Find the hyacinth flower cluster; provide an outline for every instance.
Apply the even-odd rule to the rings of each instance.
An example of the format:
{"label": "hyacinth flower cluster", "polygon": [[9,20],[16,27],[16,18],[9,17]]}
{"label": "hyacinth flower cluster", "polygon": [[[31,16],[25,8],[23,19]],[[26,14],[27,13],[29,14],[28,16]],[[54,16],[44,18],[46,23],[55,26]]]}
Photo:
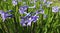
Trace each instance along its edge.
{"label": "hyacinth flower cluster", "polygon": [[27,14],[24,16],[19,17],[21,18],[21,21],[20,22],[22,26],[31,26],[32,21],[33,22],[36,22],[37,21],[39,17],[38,14],[41,14],[39,13],[44,14],[44,10],[38,10],[34,12],[29,12],[27,11],[28,7],[29,6],[21,6],[19,10],[19,13],[22,14]]}
{"label": "hyacinth flower cluster", "polygon": [[[54,2],[56,1],[51,0],[53,1],[49,0],[2,0],[0,4],[1,4],[0,7],[0,33],[4,33],[2,32],[7,33],[59,33],[60,31],[60,27],[59,29],[60,25],[60,6],[59,8],[60,4],[59,6],[57,2],[55,4]],[[55,5],[56,4],[58,5]],[[7,11],[6,12],[6,10],[7,10]]]}
{"label": "hyacinth flower cluster", "polygon": [[[28,8],[35,8],[36,6],[36,4],[33,4],[35,5],[31,7],[24,5],[26,6],[20,6],[19,11],[20,14],[27,14],[25,16],[21,16],[21,21],[20,22],[22,26],[31,26],[32,21],[33,22],[36,22],[37,21],[39,17],[38,14],[44,14],[44,10],[42,9],[43,5],[43,4],[40,4],[40,11],[38,10],[35,12],[28,12]],[[0,9],[0,14],[3,20],[3,22],[4,22],[6,18],[12,17],[12,14],[9,14],[7,13],[12,11],[5,12],[1,10]],[[55,6],[52,7],[52,12],[56,12],[55,13],[59,11],[59,7]],[[44,6],[45,4],[47,7],[51,6],[49,5],[53,3],[52,2],[44,0],[43,3],[44,1]],[[17,1],[15,0],[12,1],[13,6],[16,6],[17,5]],[[37,0],[34,0],[35,3]],[[45,14],[45,16],[46,16],[46,15]]]}
{"label": "hyacinth flower cluster", "polygon": [[0,14],[3,20],[3,23],[6,19],[7,18],[12,18],[12,14],[7,14],[10,12],[12,12],[12,10],[10,10],[6,12],[5,12],[2,10],[0,10]]}
{"label": "hyacinth flower cluster", "polygon": [[[44,10],[42,9],[43,6],[42,5],[40,5],[41,8],[40,8],[41,9],[35,12],[32,13],[32,12],[27,12],[27,9],[30,8],[30,7],[27,6],[22,6],[22,7],[20,7],[19,12],[20,12],[20,14],[26,14],[26,16],[23,16],[21,17],[21,21],[20,22],[22,26],[31,26],[31,24],[32,22],[36,22],[38,20],[39,17],[38,14],[44,14]],[[53,12],[55,13],[59,11],[59,7],[54,6],[52,7],[52,12]],[[48,5],[47,7],[49,7],[51,3],[52,4],[53,3],[48,1],[47,3],[46,0],[45,0],[45,5]],[[46,15],[44,17],[46,17]],[[42,6],[42,7],[41,6]]]}

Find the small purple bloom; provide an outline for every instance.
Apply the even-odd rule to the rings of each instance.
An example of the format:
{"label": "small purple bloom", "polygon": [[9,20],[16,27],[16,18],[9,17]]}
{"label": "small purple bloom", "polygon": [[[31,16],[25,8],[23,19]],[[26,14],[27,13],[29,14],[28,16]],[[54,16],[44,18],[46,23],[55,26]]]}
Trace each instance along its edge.
{"label": "small purple bloom", "polygon": [[20,23],[22,26],[26,26],[25,21],[24,19],[21,19]]}
{"label": "small purple bloom", "polygon": [[26,16],[22,17],[21,18],[21,22],[20,22],[23,27],[23,25],[26,26],[31,26],[31,22],[34,21],[29,17],[31,17],[30,13],[27,13]]}
{"label": "small purple bloom", "polygon": [[47,2],[45,1],[47,0],[43,0],[43,3]]}
{"label": "small purple bloom", "polygon": [[2,13],[1,16],[3,20],[3,23],[7,17],[8,14],[4,13]]}
{"label": "small purple bloom", "polygon": [[12,0],[12,2],[13,6],[17,5],[17,1],[16,0]]}
{"label": "small purple bloom", "polygon": [[30,17],[27,21],[27,23],[28,21],[27,26],[31,26],[31,22],[33,21]]}
{"label": "small purple bloom", "polygon": [[33,16],[30,18],[34,21],[32,22],[36,22],[38,20],[39,16]]}
{"label": "small purple bloom", "polygon": [[23,26],[31,26],[31,22],[32,22],[31,18],[27,18],[29,19],[21,19],[20,25],[21,24]]}
{"label": "small purple bloom", "polygon": [[59,11],[59,7],[55,6],[53,7],[52,8],[52,12],[58,12]]}
{"label": "small purple bloom", "polygon": [[28,6],[21,6],[20,9],[23,10],[27,10]]}
{"label": "small purple bloom", "polygon": [[22,13],[28,12],[26,11],[28,8],[28,6],[21,6],[19,10],[20,14],[24,14]]}
{"label": "small purple bloom", "polygon": [[36,14],[39,14],[41,12],[37,11],[36,10]]}
{"label": "small purple bloom", "polygon": [[27,26],[31,26],[31,22],[29,22],[28,21]]}
{"label": "small purple bloom", "polygon": [[12,17],[12,14],[9,14],[0,10],[1,18],[2,16],[3,22],[4,22],[6,18],[11,17]]}
{"label": "small purple bloom", "polygon": [[20,10],[19,8],[19,13],[22,14],[26,11],[23,10]]}

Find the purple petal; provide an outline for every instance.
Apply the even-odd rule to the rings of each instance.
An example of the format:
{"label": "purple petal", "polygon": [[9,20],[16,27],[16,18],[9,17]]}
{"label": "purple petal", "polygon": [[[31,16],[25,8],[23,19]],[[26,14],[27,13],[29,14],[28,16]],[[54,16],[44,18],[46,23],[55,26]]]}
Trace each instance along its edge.
{"label": "purple petal", "polygon": [[28,21],[27,26],[31,26],[31,22],[29,22]]}
{"label": "purple petal", "polygon": [[16,0],[12,0],[12,2],[13,6],[17,5],[17,1]]}
{"label": "purple petal", "polygon": [[31,22],[33,21],[30,17],[27,21],[27,23],[28,21],[27,26],[31,26]]}
{"label": "purple petal", "polygon": [[34,23],[35,22],[38,20],[39,16],[33,16],[31,17]]}
{"label": "purple petal", "polygon": [[10,18],[12,14],[9,14],[0,10],[1,17],[2,17],[4,23],[5,19],[9,16]]}
{"label": "purple petal", "polygon": [[47,2],[45,1],[47,0],[43,0],[43,3]]}
{"label": "purple petal", "polygon": [[23,10],[27,10],[28,6],[21,6],[20,9]]}
{"label": "purple petal", "polygon": [[7,17],[5,13],[2,13],[1,16],[3,20],[3,23]]}
{"label": "purple petal", "polygon": [[29,6],[21,6],[19,10],[20,14],[23,14],[25,11],[26,13],[26,11],[28,7]]}
{"label": "purple petal", "polygon": [[55,6],[53,7],[52,8],[52,12],[58,12],[59,11],[59,7]]}
{"label": "purple petal", "polygon": [[34,21],[28,16],[25,17],[24,16],[22,20],[21,18],[21,23],[20,21],[21,25],[25,24],[23,25],[30,26],[32,21]]}
{"label": "purple petal", "polygon": [[23,10],[20,10],[19,8],[19,13],[22,14],[26,11]]}

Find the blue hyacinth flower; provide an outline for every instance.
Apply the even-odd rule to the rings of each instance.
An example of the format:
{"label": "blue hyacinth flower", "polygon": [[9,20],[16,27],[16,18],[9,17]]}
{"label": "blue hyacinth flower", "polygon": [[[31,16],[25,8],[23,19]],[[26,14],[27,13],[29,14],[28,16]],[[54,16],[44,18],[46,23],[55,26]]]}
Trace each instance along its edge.
{"label": "blue hyacinth flower", "polygon": [[59,11],[59,7],[58,6],[54,6],[53,8],[52,6],[52,12],[58,12]]}
{"label": "blue hyacinth flower", "polygon": [[23,10],[27,10],[28,6],[21,6],[20,9]]}
{"label": "blue hyacinth flower", "polygon": [[21,17],[21,22],[20,22],[22,26],[31,26],[31,22],[33,21],[30,17],[32,16],[30,15],[32,14],[28,13],[25,15],[27,16]]}
{"label": "blue hyacinth flower", "polygon": [[27,21],[27,23],[28,21],[27,26],[31,26],[32,20],[33,22],[32,18],[29,18]]}
{"label": "blue hyacinth flower", "polygon": [[21,19],[20,23],[22,26],[26,26],[25,21],[24,19]]}
{"label": "blue hyacinth flower", "polygon": [[32,16],[29,18],[25,18],[21,19],[20,24],[23,26],[31,26],[32,21],[35,22],[37,21],[39,16]]}
{"label": "blue hyacinth flower", "polygon": [[38,20],[39,16],[33,16],[30,18],[34,21],[32,22],[36,22]]}
{"label": "blue hyacinth flower", "polygon": [[1,16],[3,20],[3,22],[4,22],[6,18],[11,17],[12,17],[12,14],[7,14],[9,13],[3,12],[1,9],[0,12]]}
{"label": "blue hyacinth flower", "polygon": [[[37,16],[38,14],[37,15],[35,11],[35,13],[32,12],[28,13],[25,12],[26,16],[21,17],[20,25],[21,24],[23,26],[31,26],[32,21],[33,22],[36,22],[38,20],[39,16]],[[37,13],[38,13],[39,12],[37,12]],[[33,14],[34,14],[34,15],[33,16]]]}
{"label": "blue hyacinth flower", "polygon": [[21,6],[19,10],[19,13],[22,14],[25,12],[27,12],[28,6]]}
{"label": "blue hyacinth flower", "polygon": [[13,6],[17,5],[17,0],[12,0],[12,2]]}
{"label": "blue hyacinth flower", "polygon": [[31,24],[32,20],[30,18],[25,20],[23,19],[22,18],[20,24],[23,26],[31,26]]}

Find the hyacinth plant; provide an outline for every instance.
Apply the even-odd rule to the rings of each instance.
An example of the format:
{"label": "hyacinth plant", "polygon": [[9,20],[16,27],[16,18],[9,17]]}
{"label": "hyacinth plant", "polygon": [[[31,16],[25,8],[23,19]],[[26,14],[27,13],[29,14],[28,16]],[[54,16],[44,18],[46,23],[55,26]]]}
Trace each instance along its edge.
{"label": "hyacinth plant", "polygon": [[60,8],[58,4],[59,4],[59,0],[57,3],[57,0],[0,0],[0,33],[60,33]]}

